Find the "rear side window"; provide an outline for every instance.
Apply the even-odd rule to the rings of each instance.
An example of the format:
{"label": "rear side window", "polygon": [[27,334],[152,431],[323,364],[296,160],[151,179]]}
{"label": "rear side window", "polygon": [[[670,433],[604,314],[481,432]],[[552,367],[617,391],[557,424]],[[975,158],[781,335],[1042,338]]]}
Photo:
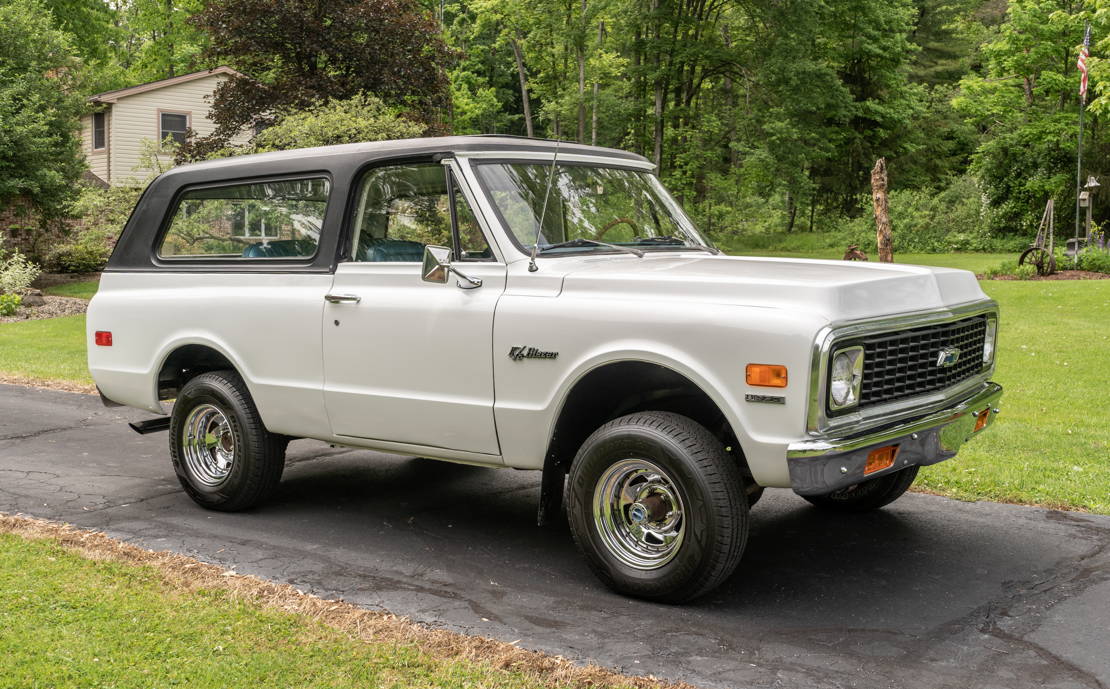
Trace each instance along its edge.
{"label": "rear side window", "polygon": [[158,249],[161,258],[202,258],[235,259],[310,258],[316,254],[321,235],[330,188],[329,181],[323,177],[250,183],[188,190],[181,195]]}

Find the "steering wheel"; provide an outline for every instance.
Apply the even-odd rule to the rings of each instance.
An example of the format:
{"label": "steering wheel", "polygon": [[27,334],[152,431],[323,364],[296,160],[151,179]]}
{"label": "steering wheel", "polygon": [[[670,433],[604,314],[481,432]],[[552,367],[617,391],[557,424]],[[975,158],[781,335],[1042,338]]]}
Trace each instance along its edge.
{"label": "steering wheel", "polygon": [[624,217],[619,217],[611,221],[601,228],[595,236],[595,240],[601,240],[603,236],[607,233],[607,231],[616,225],[623,223],[629,225],[635,232],[636,226],[632,219]]}

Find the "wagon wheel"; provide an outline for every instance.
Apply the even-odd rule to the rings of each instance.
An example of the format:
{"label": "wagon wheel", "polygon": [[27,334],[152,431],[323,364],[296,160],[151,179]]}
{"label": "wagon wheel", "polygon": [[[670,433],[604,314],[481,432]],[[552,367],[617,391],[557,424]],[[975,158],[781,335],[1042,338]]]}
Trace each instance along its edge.
{"label": "wagon wheel", "polygon": [[1024,251],[1021,255],[1018,262],[1020,266],[1027,264],[1035,266],[1038,275],[1044,276],[1054,273],[1056,269],[1055,257],[1044,248],[1035,246]]}

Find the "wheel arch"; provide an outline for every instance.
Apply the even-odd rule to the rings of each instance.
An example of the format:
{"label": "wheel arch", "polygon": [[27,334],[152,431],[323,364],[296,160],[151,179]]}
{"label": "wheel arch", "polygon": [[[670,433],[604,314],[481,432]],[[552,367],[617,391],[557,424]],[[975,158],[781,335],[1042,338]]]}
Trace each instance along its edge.
{"label": "wheel arch", "polygon": [[746,478],[751,482],[751,474],[738,436],[720,398],[710,385],[696,379],[696,374],[681,371],[675,366],[645,358],[622,358],[599,362],[582,370],[562,394],[548,434],[543,466],[538,520],[541,525],[561,508],[566,475],[578,448],[593,431],[610,420],[639,411],[668,411],[688,417],[705,427],[724,444]]}
{"label": "wheel arch", "polygon": [[192,378],[203,373],[220,370],[231,370],[236,372],[249,387],[250,383],[236,359],[223,347],[209,340],[189,339],[174,342],[166,346],[158,360],[154,382],[156,399],[161,401],[175,398],[180,389]]}

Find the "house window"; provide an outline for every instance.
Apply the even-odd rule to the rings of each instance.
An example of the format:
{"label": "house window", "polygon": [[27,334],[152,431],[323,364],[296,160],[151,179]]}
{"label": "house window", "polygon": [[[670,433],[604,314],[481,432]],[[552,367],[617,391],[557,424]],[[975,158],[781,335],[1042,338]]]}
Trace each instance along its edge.
{"label": "house window", "polygon": [[93,135],[93,150],[99,150],[104,149],[106,145],[106,116],[104,112],[98,112],[93,114],[92,137]]}
{"label": "house window", "polygon": [[189,123],[187,114],[167,113],[160,113],[160,134],[159,141],[165,141],[166,137],[171,137],[176,144],[180,145],[185,143]]}

